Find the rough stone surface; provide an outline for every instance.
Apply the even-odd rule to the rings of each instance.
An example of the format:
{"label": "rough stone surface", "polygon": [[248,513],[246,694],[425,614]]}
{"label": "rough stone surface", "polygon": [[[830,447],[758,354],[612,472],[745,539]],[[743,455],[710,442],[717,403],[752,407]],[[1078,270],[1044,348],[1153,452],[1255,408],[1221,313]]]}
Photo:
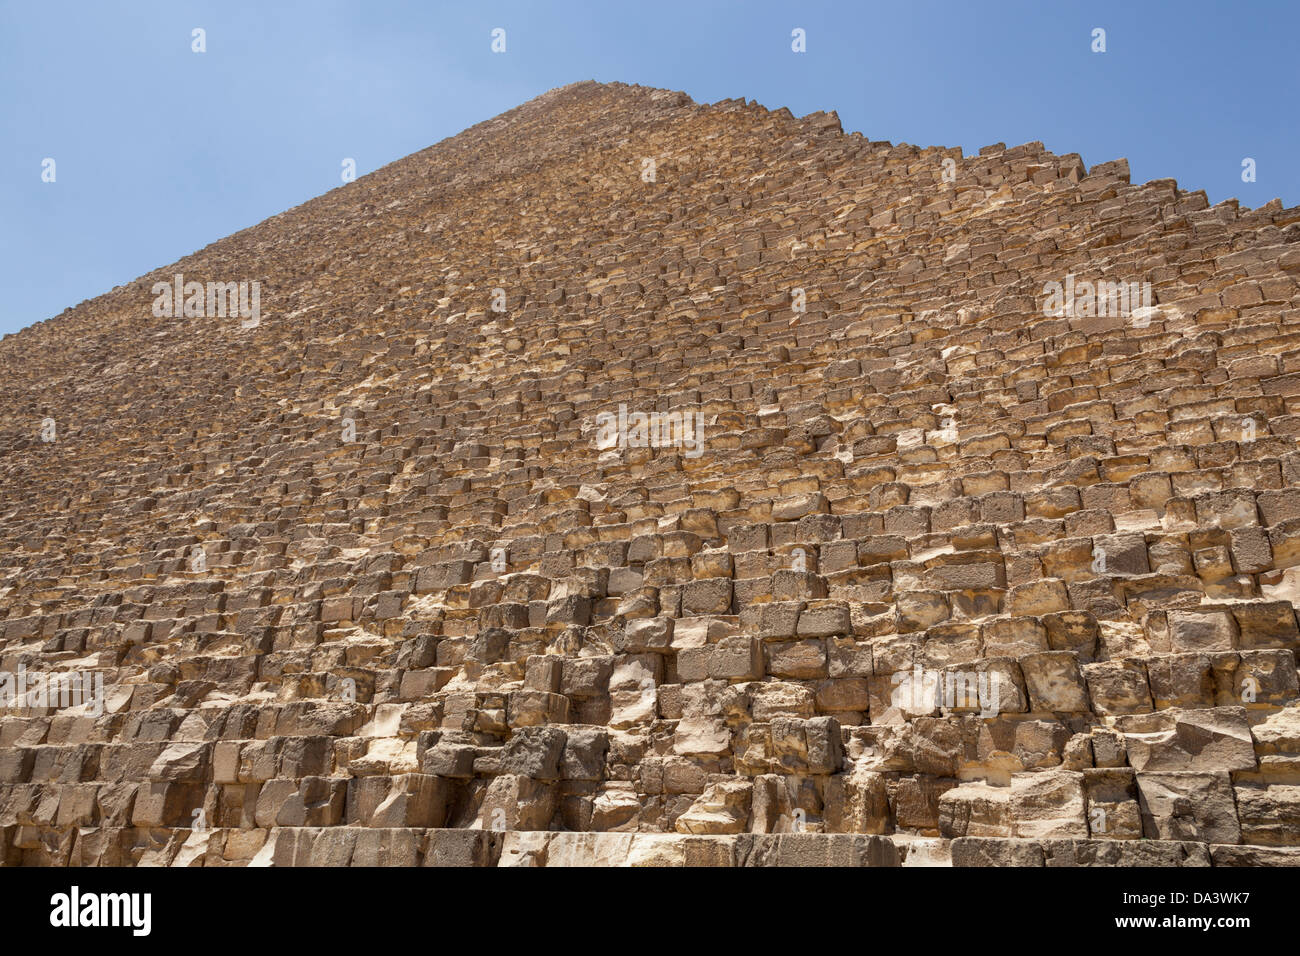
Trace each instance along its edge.
{"label": "rough stone surface", "polygon": [[[0,861],[8,865],[1007,866],[1292,865],[1300,848],[1300,712],[1296,666],[1300,588],[1300,210],[1209,203],[1166,179],[1132,185],[1123,159],[1091,167],[1032,143],[969,155],[845,135],[832,112],[800,117],[737,100],[702,106],[669,91],[582,82],[550,93],[0,342],[0,673],[102,679],[98,701],[36,700],[0,711]],[[204,314],[154,317],[154,283],[258,281],[261,322]],[[1110,283],[1149,283],[1149,293],[1096,304],[1082,293]],[[1051,283],[1071,285],[1069,309],[1050,306]]]}

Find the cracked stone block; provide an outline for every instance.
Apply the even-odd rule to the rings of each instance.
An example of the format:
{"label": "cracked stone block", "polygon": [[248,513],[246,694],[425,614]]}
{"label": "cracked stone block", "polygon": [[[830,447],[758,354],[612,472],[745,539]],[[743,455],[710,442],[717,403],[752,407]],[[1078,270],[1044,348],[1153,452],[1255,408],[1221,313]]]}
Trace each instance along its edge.
{"label": "cracked stone block", "polygon": [[1242,833],[1238,820],[1231,780],[1227,772],[1183,772],[1139,771],[1136,775],[1144,834],[1148,839],[1185,840],[1214,843],[1239,843]]}
{"label": "cracked stone block", "polygon": [[1115,727],[1123,734],[1129,764],[1137,771],[1255,770],[1256,760],[1252,736],[1243,707],[1222,707],[1208,709],[1159,711],[1151,714],[1119,717]]}

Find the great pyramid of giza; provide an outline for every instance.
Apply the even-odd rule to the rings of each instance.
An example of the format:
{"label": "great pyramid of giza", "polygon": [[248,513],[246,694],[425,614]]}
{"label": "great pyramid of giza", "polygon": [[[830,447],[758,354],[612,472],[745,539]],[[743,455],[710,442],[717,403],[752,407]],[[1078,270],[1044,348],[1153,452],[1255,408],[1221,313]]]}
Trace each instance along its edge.
{"label": "great pyramid of giza", "polygon": [[845,135],[834,112],[799,117],[738,100],[700,106],[681,93],[591,82],[560,88],[0,342],[0,704],[0,854],[7,865],[508,865],[513,864],[1250,865],[1300,862],[1300,630],[1300,208],[1219,206],[1167,179],[1132,185],[1124,159],[1092,166],[1034,143],[965,155]]}

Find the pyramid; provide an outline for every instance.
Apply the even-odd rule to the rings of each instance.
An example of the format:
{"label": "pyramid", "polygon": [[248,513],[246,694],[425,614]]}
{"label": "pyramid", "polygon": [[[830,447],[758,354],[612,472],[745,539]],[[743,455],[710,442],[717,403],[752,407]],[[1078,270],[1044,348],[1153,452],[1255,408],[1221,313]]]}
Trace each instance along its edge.
{"label": "pyramid", "polygon": [[617,84],[578,83],[552,92],[0,341],[0,733],[0,856],[7,865],[1246,865],[1300,863],[1300,630],[1300,209],[1215,204],[1167,179],[1132,185],[1125,159],[1092,166],[1034,143],[961,150],[893,145],[842,131],[838,118]]}

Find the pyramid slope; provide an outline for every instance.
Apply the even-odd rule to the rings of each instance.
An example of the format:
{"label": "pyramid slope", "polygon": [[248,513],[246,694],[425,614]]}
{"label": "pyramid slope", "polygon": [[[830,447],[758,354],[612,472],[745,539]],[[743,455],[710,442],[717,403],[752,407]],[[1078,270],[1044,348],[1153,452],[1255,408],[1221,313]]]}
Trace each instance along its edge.
{"label": "pyramid slope", "polygon": [[[672,91],[583,83],[563,87],[0,342],[0,667],[0,671],[99,675],[107,713],[67,706],[0,712],[0,834],[7,863],[130,863],[491,862],[525,852],[550,860],[754,862],[805,852],[770,835],[800,828],[821,833],[818,852],[848,862],[1279,862],[1298,846],[1294,737],[1300,508],[1300,209],[1215,205],[1167,180],[1131,185],[1123,159],[1091,168],[1034,143],[967,156],[846,136],[833,113],[798,117],[738,101],[701,106]],[[154,283],[259,282],[262,321],[250,329],[231,316],[154,317]],[[1045,287],[1147,282],[1152,306],[1127,315],[1045,314]],[[700,447],[612,447],[601,425],[624,413],[678,412],[699,421]],[[579,840],[561,831],[638,832]]]}

